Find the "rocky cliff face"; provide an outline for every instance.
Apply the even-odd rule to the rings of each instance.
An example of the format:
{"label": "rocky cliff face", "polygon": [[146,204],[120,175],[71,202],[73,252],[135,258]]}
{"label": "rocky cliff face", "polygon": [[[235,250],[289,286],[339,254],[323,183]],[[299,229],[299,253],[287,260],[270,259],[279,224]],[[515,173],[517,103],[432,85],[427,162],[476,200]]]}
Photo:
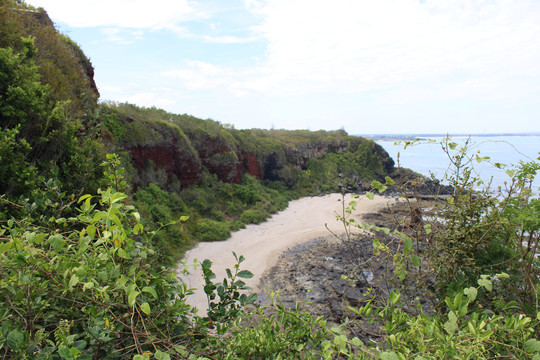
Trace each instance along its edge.
{"label": "rocky cliff face", "polygon": [[182,186],[188,186],[198,181],[200,173],[200,164],[197,158],[188,151],[179,147],[177,139],[173,139],[172,143],[168,144],[140,145],[134,146],[129,149],[132,159],[132,165],[140,174],[139,186],[149,182],[155,182],[146,174],[143,174],[151,171],[164,170],[166,177],[165,183],[169,184],[178,179]]}
{"label": "rocky cliff face", "polygon": [[337,140],[335,141],[319,141],[311,143],[307,143],[301,144],[293,148],[289,147],[285,147],[285,154],[287,162],[298,169],[306,169],[308,161],[312,158],[319,158],[329,153],[335,153],[346,152],[349,148],[349,141],[345,140]]}
{"label": "rocky cliff face", "polygon": [[189,141],[180,129],[172,124],[160,123],[155,123],[127,118],[122,124],[126,129],[126,138],[131,141],[122,141],[121,146],[130,153],[132,165],[136,172],[133,181],[135,187],[145,186],[153,182],[162,187],[175,183],[182,187],[196,183],[200,180],[201,162],[196,152],[190,145]]}
{"label": "rocky cliff face", "polygon": [[[132,162],[137,171],[142,174],[150,169],[148,164],[150,160],[155,169],[161,169],[165,171],[167,184],[172,183],[176,177],[183,187],[200,181],[202,171],[206,170],[210,173],[216,175],[222,182],[240,183],[244,174],[248,174],[260,180],[282,180],[279,171],[288,165],[300,170],[305,170],[310,159],[323,157],[330,153],[339,153],[349,151],[351,147],[364,140],[360,138],[356,139],[327,141],[318,141],[311,143],[304,143],[297,146],[285,146],[277,151],[259,154],[252,151],[247,151],[238,146],[232,146],[224,138],[207,135],[189,139],[197,154],[194,154],[178,143],[178,137],[172,137],[168,141],[153,144],[132,146],[128,148],[132,158]],[[373,151],[377,153],[388,172],[392,171],[394,163],[383,148],[373,142]]]}

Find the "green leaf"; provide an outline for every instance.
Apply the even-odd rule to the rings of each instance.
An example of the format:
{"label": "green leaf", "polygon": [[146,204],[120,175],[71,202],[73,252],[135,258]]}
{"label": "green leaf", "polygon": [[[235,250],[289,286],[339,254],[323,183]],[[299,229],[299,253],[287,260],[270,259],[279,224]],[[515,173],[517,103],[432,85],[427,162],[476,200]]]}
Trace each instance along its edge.
{"label": "green leaf", "polygon": [[236,281],[231,285],[238,287],[238,288],[242,288],[246,285],[243,281],[239,280],[237,281]]}
{"label": "green leaf", "polygon": [[509,279],[509,275],[506,273],[503,272],[501,273],[496,274],[496,277],[500,279]]}
{"label": "green leaf", "polygon": [[247,270],[243,270],[237,273],[237,275],[238,277],[248,279],[252,278],[254,275],[253,273]]}
{"label": "green leaf", "polygon": [[253,294],[250,294],[247,298],[245,302],[245,304],[253,304],[257,299],[257,294],[255,293],[251,293]]}
{"label": "green leaf", "polygon": [[404,254],[407,255],[411,253],[414,250],[412,240],[408,237],[406,237],[404,241],[405,245],[403,251]]}
{"label": "green leaf", "polygon": [[92,223],[95,223],[104,218],[107,217],[107,213],[102,211],[99,211],[95,213],[93,219],[92,218]]}
{"label": "green leaf", "polygon": [[52,235],[54,236],[49,237],[49,242],[53,248],[55,252],[59,252],[63,249],[65,245],[65,241],[62,235],[58,234]]}
{"label": "green leaf", "polygon": [[399,360],[399,359],[398,355],[394,352],[388,352],[384,351],[386,352],[381,353],[381,360]]}
{"label": "green leaf", "polygon": [[136,234],[140,234],[143,230],[143,225],[141,223],[137,223],[134,227],[133,229],[133,233]]}
{"label": "green leaf", "polygon": [[141,310],[147,315],[150,315],[151,311],[150,305],[146,302],[144,302],[144,303],[140,305]]}
{"label": "green leaf", "polygon": [[86,227],[86,232],[90,238],[91,239],[93,239],[95,234],[96,234],[96,226],[91,224]]}
{"label": "green leaf", "polygon": [[125,259],[129,259],[130,257],[128,253],[122,248],[118,248],[118,249],[117,253],[119,257]]}
{"label": "green leaf", "polygon": [[347,338],[345,335],[338,335],[334,337],[334,344],[338,346],[341,349],[339,350],[343,350],[346,348]]}
{"label": "green leaf", "polygon": [[149,360],[149,358],[150,358],[148,354],[143,354],[145,355],[136,354],[138,355],[134,355],[133,360]]}
{"label": "green leaf", "polygon": [[58,353],[63,359],[71,359],[73,358],[71,354],[70,350],[67,346],[63,345],[62,344],[59,348]]}
{"label": "green leaf", "polygon": [[78,203],[79,203],[87,199],[92,197],[92,195],[88,194],[84,194],[86,195],[81,196],[78,201]]}
{"label": "green leaf", "polygon": [[448,314],[449,319],[444,325],[444,329],[446,330],[448,334],[454,334],[458,329],[457,321],[457,317],[453,311],[450,311],[449,316]]}
{"label": "green leaf", "polygon": [[83,287],[83,291],[85,290],[94,288],[94,283],[92,282],[88,282],[84,283]]}
{"label": "green leaf", "polygon": [[142,292],[145,292],[150,294],[156,299],[158,299],[158,296],[154,288],[155,287],[151,287],[147,286],[142,289]]}
{"label": "green leaf", "polygon": [[540,341],[539,341],[535,339],[530,339],[525,342],[524,347],[527,352],[532,353],[536,352],[540,352]]}
{"label": "green leaf", "polygon": [[374,200],[374,194],[372,192],[368,192],[365,194],[368,199],[370,200]]}
{"label": "green leaf", "polygon": [[486,289],[486,290],[491,291],[492,289],[492,282],[489,280],[487,275],[482,275],[480,280],[479,278],[478,280],[478,284]]}
{"label": "green leaf", "polygon": [[390,294],[390,303],[393,305],[397,304],[397,303],[400,299],[401,298],[401,294],[399,292],[395,292],[392,290]]}
{"label": "green leaf", "polygon": [[355,337],[351,340],[351,342],[354,346],[359,347],[363,345],[363,343],[359,338]]}
{"label": "green leaf", "polygon": [[112,194],[111,199],[111,204],[113,204],[127,198],[128,196],[126,194],[119,192]]}
{"label": "green leaf", "polygon": [[481,157],[477,155],[476,156],[476,160],[479,164],[480,163],[486,160],[488,160],[491,158],[488,156]]}
{"label": "green leaf", "polygon": [[477,295],[477,289],[474,287],[471,287],[464,289],[464,293],[467,297],[469,303],[473,302],[476,299]]}
{"label": "green leaf", "polygon": [[81,352],[80,350],[74,347],[71,347],[70,349],[70,353],[71,357],[75,359]]}
{"label": "green leaf", "polygon": [[11,241],[6,243],[1,243],[0,246],[0,254],[2,254],[9,251],[14,245],[14,243],[15,242]]}
{"label": "green leaf", "polygon": [[132,308],[135,304],[137,298],[140,293],[137,289],[135,284],[133,284],[129,286],[128,287],[126,290],[128,297],[128,305]]}
{"label": "green leaf", "polygon": [[79,341],[75,341],[74,345],[73,343],[73,347],[74,347],[82,352],[86,347],[87,346],[87,342],[84,340],[77,340]]}
{"label": "green leaf", "polygon": [[387,186],[383,185],[383,184],[376,180],[374,180],[373,182],[372,180],[371,186],[376,189],[377,189],[379,193],[380,193],[384,192],[387,188]]}
{"label": "green leaf", "polygon": [[159,350],[155,350],[157,351],[154,354],[154,358],[155,356],[156,360],[169,360],[171,359],[169,354],[166,353]]}
{"label": "green leaf", "polygon": [[372,244],[374,251],[374,255],[378,256],[381,252],[381,249],[383,249],[383,246],[381,244],[379,239],[378,238],[374,238],[376,239],[373,239]]}
{"label": "green leaf", "polygon": [[412,255],[411,257],[411,261],[413,265],[413,266],[418,267],[420,266],[420,262],[421,262],[419,257],[416,255]]}
{"label": "green leaf", "polygon": [[388,185],[394,185],[394,180],[391,178],[387,176],[386,175],[385,180]]}
{"label": "green leaf", "polygon": [[75,274],[74,273],[71,277],[68,285],[70,290],[72,290],[74,286],[75,286],[79,283],[79,279],[77,275]]}
{"label": "green leaf", "polygon": [[14,350],[18,350],[23,346],[25,341],[25,337],[24,334],[15,329],[8,334],[7,339],[8,345]]}
{"label": "green leaf", "polygon": [[43,242],[47,235],[45,234],[38,234],[34,237],[34,241],[37,245],[38,244],[44,243]]}

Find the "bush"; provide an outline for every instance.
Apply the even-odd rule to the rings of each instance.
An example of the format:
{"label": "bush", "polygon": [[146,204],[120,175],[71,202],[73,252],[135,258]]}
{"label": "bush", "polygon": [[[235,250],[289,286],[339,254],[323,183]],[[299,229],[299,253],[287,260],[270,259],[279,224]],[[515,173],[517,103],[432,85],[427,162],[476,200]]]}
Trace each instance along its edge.
{"label": "bush", "polygon": [[250,209],[243,212],[240,218],[240,221],[246,224],[259,224],[265,221],[268,216],[269,215],[261,210],[255,209]]}
{"label": "bush", "polygon": [[208,241],[220,241],[225,240],[229,238],[231,234],[229,228],[226,223],[220,222],[215,221],[210,219],[202,219],[197,222],[194,233],[195,238],[199,241],[205,242]]}
{"label": "bush", "polygon": [[244,222],[241,221],[239,220],[229,221],[228,224],[229,228],[231,232],[237,231],[246,227]]}

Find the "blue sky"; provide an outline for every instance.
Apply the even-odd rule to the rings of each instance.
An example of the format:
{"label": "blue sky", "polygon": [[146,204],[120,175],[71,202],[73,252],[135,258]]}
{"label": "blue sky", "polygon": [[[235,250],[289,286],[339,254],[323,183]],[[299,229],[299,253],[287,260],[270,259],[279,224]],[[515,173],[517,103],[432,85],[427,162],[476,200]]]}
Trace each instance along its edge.
{"label": "blue sky", "polygon": [[269,128],[329,130],[344,128],[351,134],[397,133],[459,133],[540,132],[540,0],[238,0],[193,1],[189,0],[95,0],[91,2],[78,0],[27,0],[28,4],[46,9],[59,30],[79,44],[93,63],[102,100],[111,100],[161,108],[174,113],[189,114],[205,119],[209,118],[240,128]]}

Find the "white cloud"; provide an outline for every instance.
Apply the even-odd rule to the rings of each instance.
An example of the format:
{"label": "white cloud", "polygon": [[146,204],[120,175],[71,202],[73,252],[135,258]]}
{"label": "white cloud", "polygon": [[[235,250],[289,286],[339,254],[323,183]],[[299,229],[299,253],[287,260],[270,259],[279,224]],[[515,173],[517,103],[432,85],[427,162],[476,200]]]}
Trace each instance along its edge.
{"label": "white cloud", "polygon": [[176,76],[187,80],[197,89],[222,87],[240,96],[252,93],[268,95],[319,93],[359,93],[371,91],[412,91],[410,95],[400,101],[418,101],[424,96],[444,99],[468,96],[483,98],[495,98],[519,96],[538,89],[540,54],[540,4],[534,0],[507,1],[499,0],[488,2],[480,0],[425,0],[388,0],[384,1],[356,0],[323,1],[313,0],[271,0],[266,1],[244,0],[245,6],[262,19],[262,23],[253,30],[268,43],[265,55],[257,67],[238,69],[225,69],[209,74],[206,68],[191,62],[187,68],[176,70]]}
{"label": "white cloud", "polygon": [[112,27],[146,29],[175,29],[180,22],[193,19],[205,18],[205,14],[195,8],[189,0],[156,0],[151,2],[144,0],[95,0],[91,2],[71,0],[28,0],[31,5],[45,8],[54,21],[61,22],[73,27]]}
{"label": "white cloud", "polygon": [[459,73],[469,81],[476,79],[495,82],[495,87],[485,91],[497,91],[503,89],[505,80],[516,75],[540,77],[540,44],[537,40],[540,35],[539,6],[533,1],[500,1],[490,2],[463,0],[433,1],[391,0],[387,1],[343,0],[333,2],[306,0],[271,0],[264,8],[256,10],[266,19],[257,29],[268,41],[265,75],[250,79],[243,84],[249,89],[276,93],[287,91],[294,93],[327,91],[356,92],[391,88],[419,82],[435,82],[438,87],[457,82],[451,78]]}
{"label": "white cloud", "polygon": [[140,106],[151,107],[165,108],[169,107],[174,104],[175,104],[176,100],[169,98],[164,98],[159,91],[157,92],[146,92],[136,93],[125,97],[125,98],[121,100],[132,104],[136,104]]}
{"label": "white cloud", "polygon": [[177,79],[181,81],[184,87],[190,90],[213,89],[222,86],[226,86],[226,83],[232,79],[232,70],[224,67],[200,61],[187,61],[187,67],[170,70],[161,73],[161,75],[165,77]]}
{"label": "white cloud", "polygon": [[224,36],[208,36],[207,35],[200,37],[205,41],[210,43],[227,44],[242,44],[252,42],[253,42],[258,39],[254,37],[239,37],[226,35]]}
{"label": "white cloud", "polygon": [[138,40],[143,39],[143,32],[140,30],[135,30],[127,29],[129,30],[118,28],[104,28],[99,31],[103,34],[108,42],[111,42],[119,44],[131,44]]}

